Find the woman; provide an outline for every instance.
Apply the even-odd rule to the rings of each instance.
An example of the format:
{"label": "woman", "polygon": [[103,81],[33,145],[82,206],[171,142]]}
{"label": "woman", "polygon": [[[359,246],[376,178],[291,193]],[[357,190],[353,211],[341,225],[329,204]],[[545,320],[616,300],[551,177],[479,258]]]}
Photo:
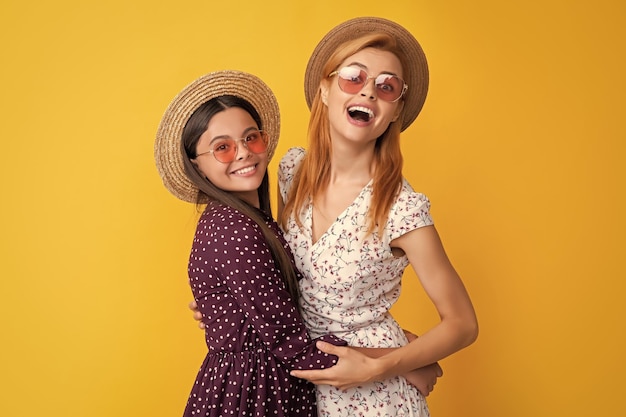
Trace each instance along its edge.
{"label": "woman", "polygon": [[[351,349],[318,344],[320,348],[339,357],[338,366],[325,370],[295,371],[291,374],[316,383],[319,416],[362,415],[430,415],[424,396],[401,376],[408,370],[431,364],[471,344],[477,338],[478,326],[473,306],[460,278],[447,257],[429,212],[430,203],[423,194],[415,193],[403,176],[399,134],[415,120],[425,100],[428,83],[428,69],[422,49],[412,35],[400,25],[381,18],[358,18],[340,24],[324,37],[310,58],[305,77],[305,91],[311,110],[308,151],[293,147],[280,162],[279,181],[284,208],[279,204],[281,225],[303,278],[300,282],[300,305],[306,325],[313,337],[330,333],[348,342],[351,347],[400,347],[379,358],[370,358]],[[423,335],[409,343],[398,323],[390,316],[389,309],[398,298],[403,271],[410,263],[442,319],[439,323]],[[353,371],[348,380],[344,375],[348,368]]]}
{"label": "woman", "polygon": [[[269,88],[255,76],[237,71],[220,71],[203,76],[182,90],[168,107],[159,126],[155,146],[156,165],[165,185],[170,192],[183,201],[207,205],[198,222],[188,266],[189,281],[206,329],[205,334],[208,351],[191,392],[184,416],[212,416],[235,415],[258,416],[316,416],[315,389],[311,383],[288,375],[291,369],[316,369],[335,365],[336,357],[319,351],[307,333],[296,304],[298,272],[278,226],[271,217],[267,167],[278,141],[280,121],[277,101]],[[346,343],[332,336],[321,336],[323,340],[340,345]]]}

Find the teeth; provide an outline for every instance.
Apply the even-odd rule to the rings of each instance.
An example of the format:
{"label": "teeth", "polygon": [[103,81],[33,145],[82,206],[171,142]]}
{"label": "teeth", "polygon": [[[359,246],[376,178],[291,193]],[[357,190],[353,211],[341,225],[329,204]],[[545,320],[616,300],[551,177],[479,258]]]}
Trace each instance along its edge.
{"label": "teeth", "polygon": [[358,111],[363,112],[368,114],[370,118],[374,117],[374,114],[372,110],[368,108],[360,106],[355,106],[348,108],[349,113],[350,112]]}
{"label": "teeth", "polygon": [[234,174],[245,174],[254,170],[255,167],[253,166],[245,168],[235,171]]}

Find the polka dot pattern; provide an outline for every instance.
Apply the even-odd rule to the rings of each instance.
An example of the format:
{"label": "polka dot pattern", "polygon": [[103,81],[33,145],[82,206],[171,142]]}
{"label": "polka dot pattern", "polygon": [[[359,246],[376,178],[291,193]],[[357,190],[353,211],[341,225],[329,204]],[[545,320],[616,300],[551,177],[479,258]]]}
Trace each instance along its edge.
{"label": "polka dot pattern", "polygon": [[[258,225],[247,216],[227,206],[211,205],[206,208],[198,223],[189,260],[188,271],[191,288],[206,326],[205,335],[208,352],[199,371],[185,410],[184,416],[316,416],[315,389],[311,383],[289,376],[290,369],[318,369],[335,365],[337,358],[319,351],[307,332],[295,303],[291,299]],[[266,215],[266,221],[287,249],[288,248],[276,223]],[[337,345],[346,344],[331,335],[318,338]]]}

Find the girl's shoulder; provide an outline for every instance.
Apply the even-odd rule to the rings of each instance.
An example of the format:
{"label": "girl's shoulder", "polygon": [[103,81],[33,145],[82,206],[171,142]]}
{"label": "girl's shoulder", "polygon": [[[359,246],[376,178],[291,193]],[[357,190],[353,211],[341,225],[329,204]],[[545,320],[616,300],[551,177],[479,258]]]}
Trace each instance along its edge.
{"label": "girl's shoulder", "polygon": [[208,232],[212,231],[221,234],[228,230],[228,233],[237,233],[242,230],[259,231],[258,225],[254,220],[244,213],[228,205],[216,203],[207,205],[198,222],[199,226],[203,225],[204,229]]}

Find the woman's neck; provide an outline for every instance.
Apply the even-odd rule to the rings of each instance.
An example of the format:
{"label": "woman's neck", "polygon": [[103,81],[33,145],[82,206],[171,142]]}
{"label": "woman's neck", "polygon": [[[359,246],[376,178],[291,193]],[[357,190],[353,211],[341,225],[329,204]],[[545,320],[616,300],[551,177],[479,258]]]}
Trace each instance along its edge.
{"label": "woman's neck", "polygon": [[373,175],[375,163],[374,156],[374,146],[367,146],[357,147],[351,146],[333,145],[333,150],[331,160],[331,164],[330,179],[331,183],[348,183],[352,184],[356,183],[364,185],[368,183]]}

